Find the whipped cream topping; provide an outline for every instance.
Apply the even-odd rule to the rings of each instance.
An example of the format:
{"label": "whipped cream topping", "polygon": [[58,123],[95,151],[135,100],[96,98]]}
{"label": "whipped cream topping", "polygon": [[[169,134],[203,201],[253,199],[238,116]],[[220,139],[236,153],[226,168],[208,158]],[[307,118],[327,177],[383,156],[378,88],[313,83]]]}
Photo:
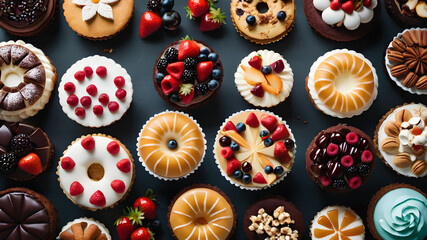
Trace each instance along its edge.
{"label": "whipped cream topping", "polygon": [[[399,151],[404,152],[411,152],[411,149],[415,146],[427,147],[427,128],[425,128],[425,124],[423,119],[420,117],[412,117],[408,122],[404,122],[400,125],[402,129],[399,135],[400,144]],[[421,130],[421,134],[414,134],[412,130],[416,127]]]}

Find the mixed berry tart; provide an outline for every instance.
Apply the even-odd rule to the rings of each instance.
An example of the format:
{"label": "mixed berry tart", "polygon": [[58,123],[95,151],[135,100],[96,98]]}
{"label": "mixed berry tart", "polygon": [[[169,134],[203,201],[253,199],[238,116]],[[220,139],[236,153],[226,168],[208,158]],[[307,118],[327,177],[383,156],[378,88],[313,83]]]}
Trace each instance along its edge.
{"label": "mixed berry tart", "polygon": [[54,153],[53,145],[47,134],[37,127],[22,123],[18,123],[4,122],[0,121],[0,173],[9,178],[18,181],[25,181],[34,178],[45,170],[51,163]]}
{"label": "mixed berry tart", "polygon": [[35,35],[41,32],[47,28],[54,17],[57,9],[58,0],[0,0],[0,27],[1,27],[8,32],[14,35],[26,37]]}
{"label": "mixed berry tart", "polygon": [[206,103],[215,97],[222,84],[223,78],[223,69],[222,64],[217,53],[203,42],[196,40],[189,40],[187,36],[185,39],[171,43],[161,54],[154,65],[153,78],[154,86],[161,97],[171,106],[177,109],[182,110],[194,108]]}
{"label": "mixed berry tart", "polygon": [[285,122],[279,117],[270,112],[259,110],[247,110],[234,114],[225,120],[217,134],[214,146],[214,154],[222,175],[231,183],[243,189],[252,190],[258,190],[270,187],[282,180],[290,172],[293,165],[296,148],[294,136]]}
{"label": "mixed berry tart", "polygon": [[309,176],[323,189],[330,192],[347,192],[356,189],[365,184],[372,173],[376,161],[374,153],[374,146],[370,137],[360,130],[354,127],[343,125],[337,125],[322,131],[315,137],[307,149],[305,156],[306,160],[306,166]]}

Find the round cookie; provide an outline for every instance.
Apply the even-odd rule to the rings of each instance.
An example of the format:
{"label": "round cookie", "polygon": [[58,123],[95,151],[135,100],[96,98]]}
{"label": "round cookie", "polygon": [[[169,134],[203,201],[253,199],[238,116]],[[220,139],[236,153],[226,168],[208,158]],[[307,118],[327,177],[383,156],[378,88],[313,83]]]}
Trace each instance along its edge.
{"label": "round cookie", "polygon": [[362,131],[354,127],[343,125],[337,125],[322,131],[314,138],[308,147],[305,156],[307,172],[311,179],[323,189],[327,191],[336,193],[341,192],[348,192],[358,188],[367,182],[371,175],[375,166],[376,161],[374,153],[375,149],[374,145],[370,137]]}
{"label": "round cookie", "polygon": [[58,218],[57,213],[53,205],[45,196],[26,188],[10,188],[0,192],[0,239],[26,240],[31,239],[39,239],[54,240],[58,223]]}
{"label": "round cookie", "polygon": [[156,61],[154,66],[153,75],[153,83],[157,92],[165,102],[175,109],[182,110],[192,109],[207,103],[215,97],[222,84],[224,75],[222,64],[217,53],[205,43],[197,40],[186,40],[177,41],[172,43],[164,49]]}
{"label": "round cookie", "polygon": [[384,63],[386,75],[400,87],[404,90],[414,94],[427,94],[427,62],[423,58],[427,53],[427,51],[423,51],[425,47],[427,47],[427,28],[413,28],[411,29],[407,29],[397,35],[388,45],[385,54]]}
{"label": "round cookie", "polygon": [[73,29],[79,35],[92,40],[105,40],[114,36],[126,28],[132,18],[134,9],[134,0],[64,0],[63,6],[65,18],[71,29]]}
{"label": "round cookie", "polygon": [[0,121],[0,170],[2,174],[11,179],[18,181],[24,181],[32,179],[45,170],[50,166],[54,153],[54,147],[47,134],[37,127],[23,123],[13,123]]}
{"label": "round cookie", "polygon": [[272,186],[283,180],[290,171],[294,163],[294,158],[296,151],[295,139],[288,125],[278,116],[270,112],[259,110],[245,110],[234,114],[227,118],[220,128],[215,139],[214,148],[214,156],[222,175],[232,184],[242,189],[251,190],[261,190]]}
{"label": "round cookie", "polygon": [[126,112],[129,108],[132,101],[133,89],[131,78],[125,69],[111,59],[101,56],[96,55],[91,57],[83,58],[72,65],[62,77],[58,90],[59,100],[63,110],[69,118],[86,127],[100,127],[107,126],[119,120]]}
{"label": "round cookie", "polygon": [[342,118],[350,118],[356,115],[360,115],[370,107],[377,96],[378,80],[375,69],[369,60],[361,54],[351,50],[343,49],[339,50],[334,50],[326,53],[315,61],[311,67],[310,72],[306,80],[306,89],[311,100],[316,107],[318,109],[325,114],[335,117]]}
{"label": "round cookie", "polygon": [[385,7],[387,11],[393,20],[403,27],[407,28],[414,27],[420,27],[427,28],[427,23],[426,14],[425,1],[414,1],[404,0],[400,1],[392,0],[384,0]]}
{"label": "round cookie", "polygon": [[199,184],[185,188],[178,194],[174,198],[168,210],[168,224],[174,239],[179,240],[190,239],[198,233],[199,239],[208,239],[229,240],[233,234],[236,223],[236,213],[233,205],[228,197],[218,188],[210,185]]}
{"label": "round cookie", "polygon": [[205,136],[201,128],[195,120],[187,114],[180,112],[174,112],[166,111],[161,113],[157,114],[150,118],[142,128],[137,139],[137,152],[140,161],[147,171],[152,175],[163,180],[177,180],[181,178],[185,178],[196,170],[203,161],[206,149],[206,143]]}
{"label": "round cookie", "polygon": [[130,191],[134,182],[135,176],[135,168],[132,156],[124,145],[116,139],[102,134],[94,134],[80,137],[71,143],[61,158],[57,170],[58,180],[63,191],[70,200],[75,204],[83,208],[94,211],[102,209],[111,208],[115,207],[120,201],[124,200]]}
{"label": "round cookie", "polygon": [[379,240],[385,239],[389,240],[412,239],[426,239],[427,235],[427,195],[419,189],[407,184],[395,183],[382,188],[374,195],[369,203],[367,211],[367,225],[374,239]]}
{"label": "round cookie", "polygon": [[384,163],[398,174],[408,177],[425,177],[427,174],[427,124],[427,107],[420,103],[403,104],[392,109],[381,118],[375,132],[374,142],[377,149],[377,155],[382,159]]}
{"label": "round cookie", "polygon": [[57,239],[64,240],[76,239],[93,240],[110,240],[112,239],[110,235],[109,230],[103,224],[98,221],[91,218],[78,218],[73,221],[66,224],[62,229]]}
{"label": "round cookie", "polygon": [[[24,37],[35,35],[45,30],[51,23],[56,13],[58,6],[58,0],[37,0],[33,1],[11,0],[4,0],[0,5],[0,11],[2,14],[0,17],[0,27],[11,34]],[[14,2],[14,6],[10,4]],[[10,10],[8,12],[9,6]],[[10,14],[10,12],[15,14]]]}
{"label": "round cookie", "polygon": [[278,41],[287,35],[292,29],[295,21],[296,13],[296,8],[294,0],[281,0],[277,1],[269,0],[254,0],[248,1],[232,0],[230,6],[231,16],[234,26],[241,36],[249,40],[258,44],[267,44]]}
{"label": "round cookie", "polygon": [[0,119],[13,122],[17,122],[33,116],[45,106],[49,100],[57,79],[56,69],[51,63],[50,59],[39,49],[20,40],[16,41],[0,42],[0,49]]}
{"label": "round cookie", "polygon": [[378,0],[356,0],[338,1],[340,2],[329,0],[303,0],[304,11],[307,19],[312,28],[323,37],[336,41],[343,42],[353,41],[361,38],[373,31],[378,26],[380,9]]}
{"label": "round cookie", "polygon": [[[258,50],[250,53],[247,57],[243,58],[234,75],[235,79],[235,83],[239,92],[246,101],[255,106],[262,107],[272,107],[286,100],[290,94],[294,82],[293,73],[288,62],[279,54],[268,50]],[[266,74],[261,71],[263,67]]]}
{"label": "round cookie", "polygon": [[312,222],[310,229],[310,235],[312,240],[335,239],[360,240],[365,239],[365,229],[363,221],[356,212],[354,212],[351,208],[342,206],[328,206],[317,213]]}
{"label": "round cookie", "polygon": [[[247,240],[258,240],[271,239],[268,237],[276,237],[277,240],[281,237],[285,239],[294,240],[301,239],[304,234],[304,224],[302,214],[296,207],[296,206],[282,197],[278,196],[273,196],[257,202],[251,205],[246,212],[244,218],[244,231]],[[258,232],[256,225],[264,224],[263,232]],[[274,226],[277,230],[273,230]],[[268,220],[272,217],[271,221]],[[264,215],[265,212],[268,215]]]}

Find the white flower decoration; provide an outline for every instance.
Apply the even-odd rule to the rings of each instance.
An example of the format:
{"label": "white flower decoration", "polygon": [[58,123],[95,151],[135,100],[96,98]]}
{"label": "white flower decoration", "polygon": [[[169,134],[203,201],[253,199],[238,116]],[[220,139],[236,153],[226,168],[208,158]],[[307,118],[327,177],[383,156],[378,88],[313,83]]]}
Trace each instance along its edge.
{"label": "white flower decoration", "polygon": [[72,2],[80,6],[83,6],[82,11],[82,19],[83,21],[87,21],[93,18],[96,14],[97,13],[103,17],[109,19],[113,20],[113,12],[112,8],[109,4],[116,2],[120,0],[73,0]]}

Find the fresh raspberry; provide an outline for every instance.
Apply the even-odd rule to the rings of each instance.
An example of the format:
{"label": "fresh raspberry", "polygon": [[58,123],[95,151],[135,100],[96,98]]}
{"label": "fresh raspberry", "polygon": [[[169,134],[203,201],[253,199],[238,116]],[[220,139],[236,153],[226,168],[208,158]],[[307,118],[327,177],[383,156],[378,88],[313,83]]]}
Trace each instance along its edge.
{"label": "fresh raspberry", "polygon": [[330,143],[327,148],[327,154],[332,157],[337,155],[339,151],[339,149],[338,145],[334,144],[335,143]]}
{"label": "fresh raspberry", "polygon": [[99,77],[104,78],[107,74],[107,70],[104,66],[100,66],[96,69],[96,73]]}
{"label": "fresh raspberry", "polygon": [[369,150],[364,150],[362,153],[361,157],[361,161],[365,163],[369,163],[372,162],[373,158],[373,155],[371,151]]}
{"label": "fresh raspberry", "polygon": [[98,100],[101,104],[105,106],[106,105],[109,103],[109,98],[108,94],[104,93],[103,93],[99,95]]}
{"label": "fresh raspberry", "polygon": [[111,141],[107,146],[107,150],[110,154],[115,155],[119,153],[120,149],[120,145],[115,141]]}
{"label": "fresh raspberry", "polygon": [[74,77],[76,80],[80,82],[84,80],[85,78],[85,73],[82,71],[77,71],[74,75]]}
{"label": "fresh raspberry", "polygon": [[80,101],[81,105],[85,108],[91,107],[90,106],[92,101],[90,97],[89,96],[85,96],[81,98]]}
{"label": "fresh raspberry", "polygon": [[126,187],[123,181],[119,180],[114,180],[111,182],[111,186],[114,191],[118,193],[123,193],[125,191]]}
{"label": "fresh raspberry", "polygon": [[228,159],[233,156],[233,152],[231,148],[229,147],[224,147],[221,151],[221,156],[226,159]]}
{"label": "fresh raspberry", "polygon": [[87,136],[89,137],[84,138],[81,142],[82,147],[87,150],[91,150],[94,149],[95,145],[95,141],[93,137],[91,136]]}
{"label": "fresh raspberry", "polygon": [[91,67],[87,66],[85,66],[83,71],[84,71],[86,77],[91,77],[93,74],[93,69]]}
{"label": "fresh raspberry", "polygon": [[349,187],[353,189],[356,189],[360,187],[362,183],[362,181],[361,177],[357,176],[350,178],[348,182]]}
{"label": "fresh raspberry", "polygon": [[76,164],[75,163],[73,159],[69,157],[63,157],[61,161],[61,167],[65,170],[70,170],[74,168]]}
{"label": "fresh raspberry", "polygon": [[118,89],[115,94],[115,95],[119,100],[123,100],[126,96],[127,93],[126,90],[122,89]]}
{"label": "fresh raspberry", "polygon": [[344,166],[346,168],[348,168],[352,166],[353,164],[353,159],[350,155],[346,155],[342,157],[340,161],[343,167]]}
{"label": "fresh raspberry", "polygon": [[103,107],[100,105],[95,105],[93,108],[93,113],[98,116],[102,115],[103,113]]}
{"label": "fresh raspberry", "polygon": [[84,192],[84,188],[83,187],[79,182],[75,181],[70,185],[70,195],[72,196],[76,196],[82,194]]}
{"label": "fresh raspberry", "polygon": [[75,87],[74,83],[70,82],[68,82],[64,84],[64,89],[67,93],[71,94],[75,92]]}
{"label": "fresh raspberry", "polygon": [[332,181],[332,179],[324,175],[322,176],[320,176],[319,179],[322,185],[325,186],[325,187],[330,185]]}
{"label": "fresh raspberry", "polygon": [[76,117],[77,116],[81,118],[85,117],[85,109],[81,107],[77,107],[75,110]]}
{"label": "fresh raspberry", "polygon": [[99,190],[98,190],[94,193],[93,193],[89,200],[90,203],[98,207],[104,207],[106,203],[106,200],[104,194]]}
{"label": "fresh raspberry", "polygon": [[70,107],[74,107],[78,104],[79,100],[77,96],[73,94],[71,94],[67,99],[67,103]]}
{"label": "fresh raspberry", "polygon": [[114,84],[115,84],[117,88],[122,88],[125,84],[125,79],[121,76],[119,76],[114,79]]}
{"label": "fresh raspberry", "polygon": [[131,168],[131,164],[129,159],[123,159],[119,161],[116,165],[117,168],[121,171],[125,173],[126,173],[130,172]]}
{"label": "fresh raspberry", "polygon": [[357,133],[353,132],[351,132],[347,134],[346,137],[346,142],[351,145],[354,145],[358,143],[359,141],[359,135],[358,137]]}
{"label": "fresh raspberry", "polygon": [[92,96],[95,96],[96,95],[98,90],[97,91],[97,87],[93,84],[90,84],[86,89],[87,93]]}

